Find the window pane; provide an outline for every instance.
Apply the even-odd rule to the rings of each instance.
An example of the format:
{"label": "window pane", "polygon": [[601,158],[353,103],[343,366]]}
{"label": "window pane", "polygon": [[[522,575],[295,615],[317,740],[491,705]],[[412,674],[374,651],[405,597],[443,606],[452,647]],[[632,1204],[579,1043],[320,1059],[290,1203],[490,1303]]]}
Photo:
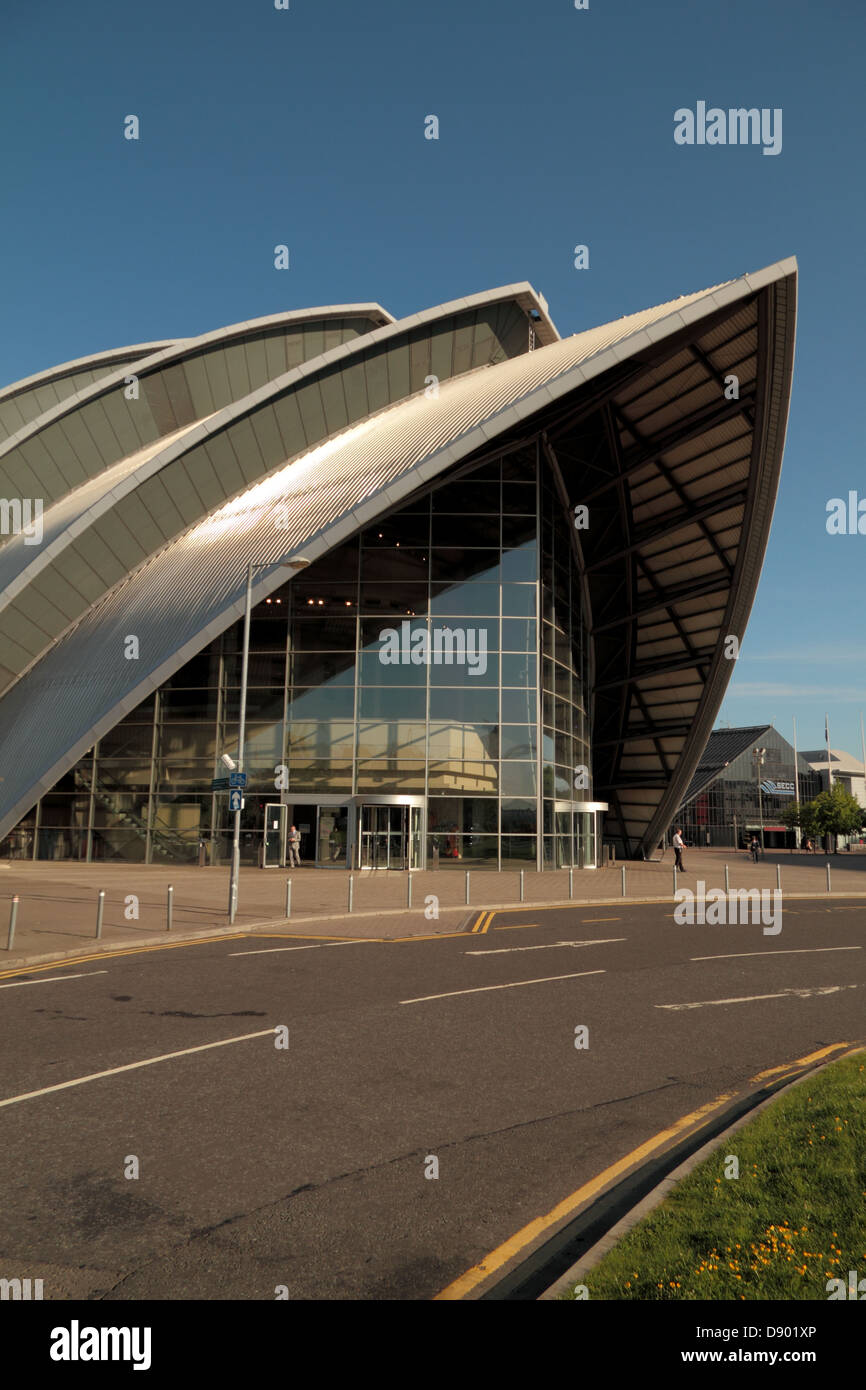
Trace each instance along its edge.
{"label": "window pane", "polygon": [[473,481],[454,481],[433,494],[432,503],[434,513],[456,513],[460,515],[484,513],[498,513],[500,506],[500,490],[498,481]]}
{"label": "window pane", "polygon": [[350,792],[352,785],[352,762],[332,760],[319,763],[311,763],[302,768],[291,768],[289,774],[289,790],[294,792],[305,791],[318,791],[324,793],[335,793]]}
{"label": "window pane", "polygon": [[468,761],[464,762],[433,762],[429,764],[428,784],[431,791],[445,791],[450,789],[472,793],[490,794],[496,792],[498,779],[495,762]]}
{"label": "window pane", "polygon": [[363,543],[362,557],[366,558],[371,550],[394,547],[399,543],[401,547],[426,547],[429,542],[429,529],[428,502],[425,498],[415,513],[402,512],[380,521],[363,533],[362,539]]}
{"label": "window pane", "polygon": [[403,581],[426,582],[429,562],[429,551],[426,546],[422,549],[406,548],[393,546],[386,549],[376,550],[367,550],[363,552],[361,573],[362,587],[372,581],[405,582]]}
{"label": "window pane", "polygon": [[427,583],[410,582],[400,584],[377,582],[369,582],[362,585],[360,605],[361,611],[364,615],[382,614],[392,620],[427,612]]}
{"label": "window pane", "polygon": [[523,689],[503,689],[501,693],[503,723],[535,722],[536,716],[536,692],[534,687],[527,687]]}
{"label": "window pane", "polygon": [[351,575],[343,581],[318,581],[309,579],[295,581],[291,587],[291,611],[296,617],[340,616],[340,610],[345,610],[347,603],[353,604],[357,597],[357,586],[355,576]]}
{"label": "window pane", "polygon": [[536,579],[537,553],[534,545],[518,549],[504,550],[502,554],[501,567],[501,575],[503,582],[533,581]]}
{"label": "window pane", "polygon": [[[323,616],[318,617],[300,618],[293,619],[291,631],[293,648],[297,651],[338,651],[355,650],[356,621],[354,616]],[[344,606],[346,614],[350,611]]]}
{"label": "window pane", "polygon": [[494,760],[499,757],[497,729],[493,723],[430,723],[429,730],[429,757],[434,760]]}
{"label": "window pane", "polygon": [[218,695],[217,690],[179,690],[174,689],[160,692],[160,714],[163,721],[188,721],[194,719],[215,719],[217,711]]}
{"label": "window pane", "polygon": [[534,835],[536,831],[536,802],[529,800],[503,800],[501,813],[502,821],[502,834],[529,834]]}
{"label": "window pane", "polygon": [[448,831],[464,833],[495,833],[497,829],[498,801],[494,798],[450,797],[435,797],[430,799],[428,810],[428,831]]}
{"label": "window pane", "polygon": [[[281,689],[265,689],[251,688],[247,690],[246,711],[246,719],[266,719],[283,720],[285,691]],[[240,717],[241,690],[235,686],[223,693],[223,718],[227,721],[238,721]]]}
{"label": "window pane", "polygon": [[531,762],[510,762],[504,761],[501,765],[501,788],[503,796],[514,796],[521,797],[534,795],[536,790],[536,764]]}
{"label": "window pane", "polygon": [[500,733],[500,752],[502,759],[533,760],[536,756],[536,747],[535,726],[531,724],[521,725],[502,725]]}
{"label": "window pane", "polygon": [[522,546],[535,541],[536,535],[536,525],[534,517],[504,515],[502,521],[502,546],[507,549]]}
{"label": "window pane", "polygon": [[[167,724],[159,732],[157,743],[158,753],[165,760],[213,757],[217,750],[217,732],[215,724],[201,722],[196,724]],[[150,753],[149,747],[145,753],[149,759]]]}
{"label": "window pane", "polygon": [[408,721],[396,720],[360,724],[358,731],[358,757],[368,759],[382,757],[409,757],[423,760],[426,755],[426,725],[422,722],[415,723]]}
{"label": "window pane", "polygon": [[507,616],[526,617],[534,617],[536,609],[536,593],[535,586],[531,584],[514,584],[508,583],[502,585],[502,613]]}
{"label": "window pane", "polygon": [[476,583],[470,582],[450,586],[437,582],[431,584],[431,595],[430,612],[435,615],[499,616],[499,586],[492,583]]}
{"label": "window pane", "polygon": [[320,653],[312,653],[295,651],[290,658],[290,682],[296,686],[326,685],[353,685],[355,678],[354,656],[352,652]]}
{"label": "window pane", "polygon": [[452,582],[474,579],[483,582],[499,583],[500,577],[500,557],[499,550],[478,550],[472,551],[442,548],[431,551],[431,578],[435,581],[448,580]]}
{"label": "window pane", "polygon": [[461,652],[459,644],[454,652],[455,658],[462,655],[466,658],[462,663],[456,660],[450,663],[437,664],[434,659],[430,666],[430,686],[455,685],[474,687],[499,686],[499,657],[495,653],[491,654],[484,649],[476,632],[472,631],[465,638],[467,645],[465,650]]}
{"label": "window pane", "polygon": [[502,509],[505,514],[511,513],[534,514],[536,507],[536,488],[534,483],[517,483],[508,481],[503,483],[502,494]]}
{"label": "window pane", "polygon": [[320,760],[334,758],[350,758],[353,752],[354,736],[354,723],[346,721],[321,722],[307,721],[295,721],[288,729],[287,754],[290,758],[295,755]]}
{"label": "window pane", "polygon": [[502,656],[502,686],[530,685],[534,687],[536,679],[536,660],[534,654],[510,654]]}
{"label": "window pane", "polygon": [[486,688],[446,688],[431,688],[429,695],[431,721],[452,719],[464,723],[488,723],[495,724],[499,722],[499,698],[497,690]]}
{"label": "window pane", "polygon": [[299,720],[334,719],[351,719],[354,714],[354,690],[350,688],[324,687],[325,688],[297,689],[292,692],[289,704],[289,717],[292,721]]}
{"label": "window pane", "polygon": [[426,691],[422,689],[377,687],[361,688],[360,695],[360,715],[361,719],[372,718],[423,720],[425,716]]}
{"label": "window pane", "polygon": [[535,620],[522,619],[503,619],[501,626],[502,630],[501,651],[535,651],[537,637]]}
{"label": "window pane", "polygon": [[536,837],[532,836],[503,835],[501,841],[502,867],[529,867],[534,868],[536,864]]}
{"label": "window pane", "polygon": [[500,548],[500,520],[498,515],[474,515],[470,513],[454,515],[440,515],[434,512],[432,530],[432,544],[434,548],[440,546],[466,548],[491,547]]}
{"label": "window pane", "polygon": [[358,763],[357,784],[358,792],[370,792],[379,791],[385,794],[401,794],[423,792],[425,779],[425,764],[420,762],[389,760]]}
{"label": "window pane", "polygon": [[409,661],[403,663],[402,656],[411,654],[410,648],[406,648],[399,653],[401,659],[396,665],[382,660],[382,656],[390,656],[391,650],[388,646],[378,651],[365,651],[361,658],[361,684],[365,686],[405,686],[422,687],[426,685],[426,666],[422,664],[414,664]]}

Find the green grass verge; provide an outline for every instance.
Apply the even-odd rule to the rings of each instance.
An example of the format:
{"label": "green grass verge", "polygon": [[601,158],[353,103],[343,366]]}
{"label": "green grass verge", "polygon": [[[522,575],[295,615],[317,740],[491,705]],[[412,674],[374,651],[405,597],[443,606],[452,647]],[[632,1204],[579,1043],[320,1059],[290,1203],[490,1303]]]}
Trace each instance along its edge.
{"label": "green grass verge", "polygon": [[[847,1285],[849,1269],[866,1279],[866,1055],[840,1060],[794,1088],[739,1131],[678,1184],[666,1200],[638,1224],[580,1281],[595,1300],[827,1300],[827,1280],[840,1277]],[[728,1155],[738,1158],[739,1178],[725,1177],[733,1168]],[[574,1287],[562,1297],[574,1299]]]}

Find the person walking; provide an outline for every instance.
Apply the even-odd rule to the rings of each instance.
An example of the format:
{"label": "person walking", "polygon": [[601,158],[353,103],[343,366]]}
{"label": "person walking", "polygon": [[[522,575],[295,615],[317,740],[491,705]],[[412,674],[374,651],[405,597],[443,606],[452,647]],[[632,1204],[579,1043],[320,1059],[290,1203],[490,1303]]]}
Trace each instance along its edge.
{"label": "person walking", "polygon": [[749,848],[753,860],[757,865],[760,852],[760,844],[758,838],[754,835],[753,836]]}
{"label": "person walking", "polygon": [[289,867],[300,867],[300,852],[301,834],[293,823],[290,829],[288,839]]}
{"label": "person walking", "polygon": [[685,846],[685,843],[682,837],[682,828],[678,827],[675,832],[672,841],[675,854],[675,869],[685,872],[682,860],[682,852]]}

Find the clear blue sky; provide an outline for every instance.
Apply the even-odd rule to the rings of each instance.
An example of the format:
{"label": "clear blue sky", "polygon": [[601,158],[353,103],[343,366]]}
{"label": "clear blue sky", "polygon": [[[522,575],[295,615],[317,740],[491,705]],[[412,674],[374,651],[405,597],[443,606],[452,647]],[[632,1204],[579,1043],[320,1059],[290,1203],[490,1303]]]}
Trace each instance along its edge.
{"label": "clear blue sky", "polygon": [[[0,103],[4,212],[0,228],[0,385],[104,347],[198,332],[292,307],[372,299],[399,315],[500,284],[527,279],[544,294],[563,335],[796,254],[800,269],[798,340],[793,402],[779,501],[757,603],[721,719],[735,724],[773,721],[788,738],[796,714],[802,747],[823,743],[823,710],[829,709],[832,744],[859,753],[859,710],[866,707],[865,536],[829,537],[825,528],[827,500],[866,487],[864,451],[864,73],[866,6],[862,0],[590,0],[589,11],[576,11],[571,0],[293,0],[287,12],[267,0],[153,0],[133,5],[97,0],[45,6],[6,0],[0,58]],[[759,147],[675,146],[673,112],[700,100],[712,106],[783,108],[783,151],[766,157]],[[590,270],[572,268],[576,243],[590,245]],[[272,267],[277,242],[290,246],[291,270]],[[128,113],[142,121],[138,143],[122,138]],[[424,117],[439,116],[440,140],[424,140]]]}

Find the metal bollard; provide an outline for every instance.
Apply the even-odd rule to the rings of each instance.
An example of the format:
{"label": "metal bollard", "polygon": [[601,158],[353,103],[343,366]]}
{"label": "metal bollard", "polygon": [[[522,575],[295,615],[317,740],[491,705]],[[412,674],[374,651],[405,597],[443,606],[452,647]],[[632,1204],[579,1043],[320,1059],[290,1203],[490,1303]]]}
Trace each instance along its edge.
{"label": "metal bollard", "polygon": [[291,915],[291,903],[292,883],[291,879],[287,879],[286,884],[285,911],[285,915],[286,919],[289,919]]}
{"label": "metal bollard", "polygon": [[350,873],[348,885],[348,902],[347,909],[350,914],[353,910],[354,876]]}
{"label": "metal bollard", "polygon": [[626,898],[626,868],[624,863],[621,868],[621,896]]}
{"label": "metal bollard", "polygon": [[730,892],[729,875],[729,867],[727,863],[724,867],[725,875],[725,892],[727,896]]}
{"label": "metal bollard", "polygon": [[573,899],[574,895],[574,872],[573,867],[569,867],[569,900]]}
{"label": "metal bollard", "polygon": [[412,901],[413,883],[411,871],[407,872],[407,908],[412,908]]}
{"label": "metal bollard", "polygon": [[777,864],[776,869],[776,879],[777,889],[781,891],[781,868],[779,864]]}
{"label": "metal bollard", "polygon": [[673,870],[673,886],[674,896],[676,896],[677,888],[677,870],[675,864]]}
{"label": "metal bollard", "polygon": [[519,899],[522,904],[525,899],[525,888],[524,871],[522,868],[519,872]]}
{"label": "metal bollard", "polygon": [[19,902],[19,895],[15,894],[12,898],[11,903],[9,924],[8,929],[7,950],[11,950],[13,946],[15,929]]}
{"label": "metal bollard", "polygon": [[467,869],[465,873],[465,904],[470,905],[470,873]]}
{"label": "metal bollard", "polygon": [[102,931],[105,894],[105,890],[100,890],[98,896],[98,901],[95,936],[101,939]]}
{"label": "metal bollard", "polygon": [[167,902],[166,906],[167,914],[167,924],[166,928],[169,932],[172,928],[173,918],[173,885],[168,885],[167,892]]}
{"label": "metal bollard", "polygon": [[829,860],[826,865],[827,888],[827,892],[830,893],[831,891],[831,868]]}

